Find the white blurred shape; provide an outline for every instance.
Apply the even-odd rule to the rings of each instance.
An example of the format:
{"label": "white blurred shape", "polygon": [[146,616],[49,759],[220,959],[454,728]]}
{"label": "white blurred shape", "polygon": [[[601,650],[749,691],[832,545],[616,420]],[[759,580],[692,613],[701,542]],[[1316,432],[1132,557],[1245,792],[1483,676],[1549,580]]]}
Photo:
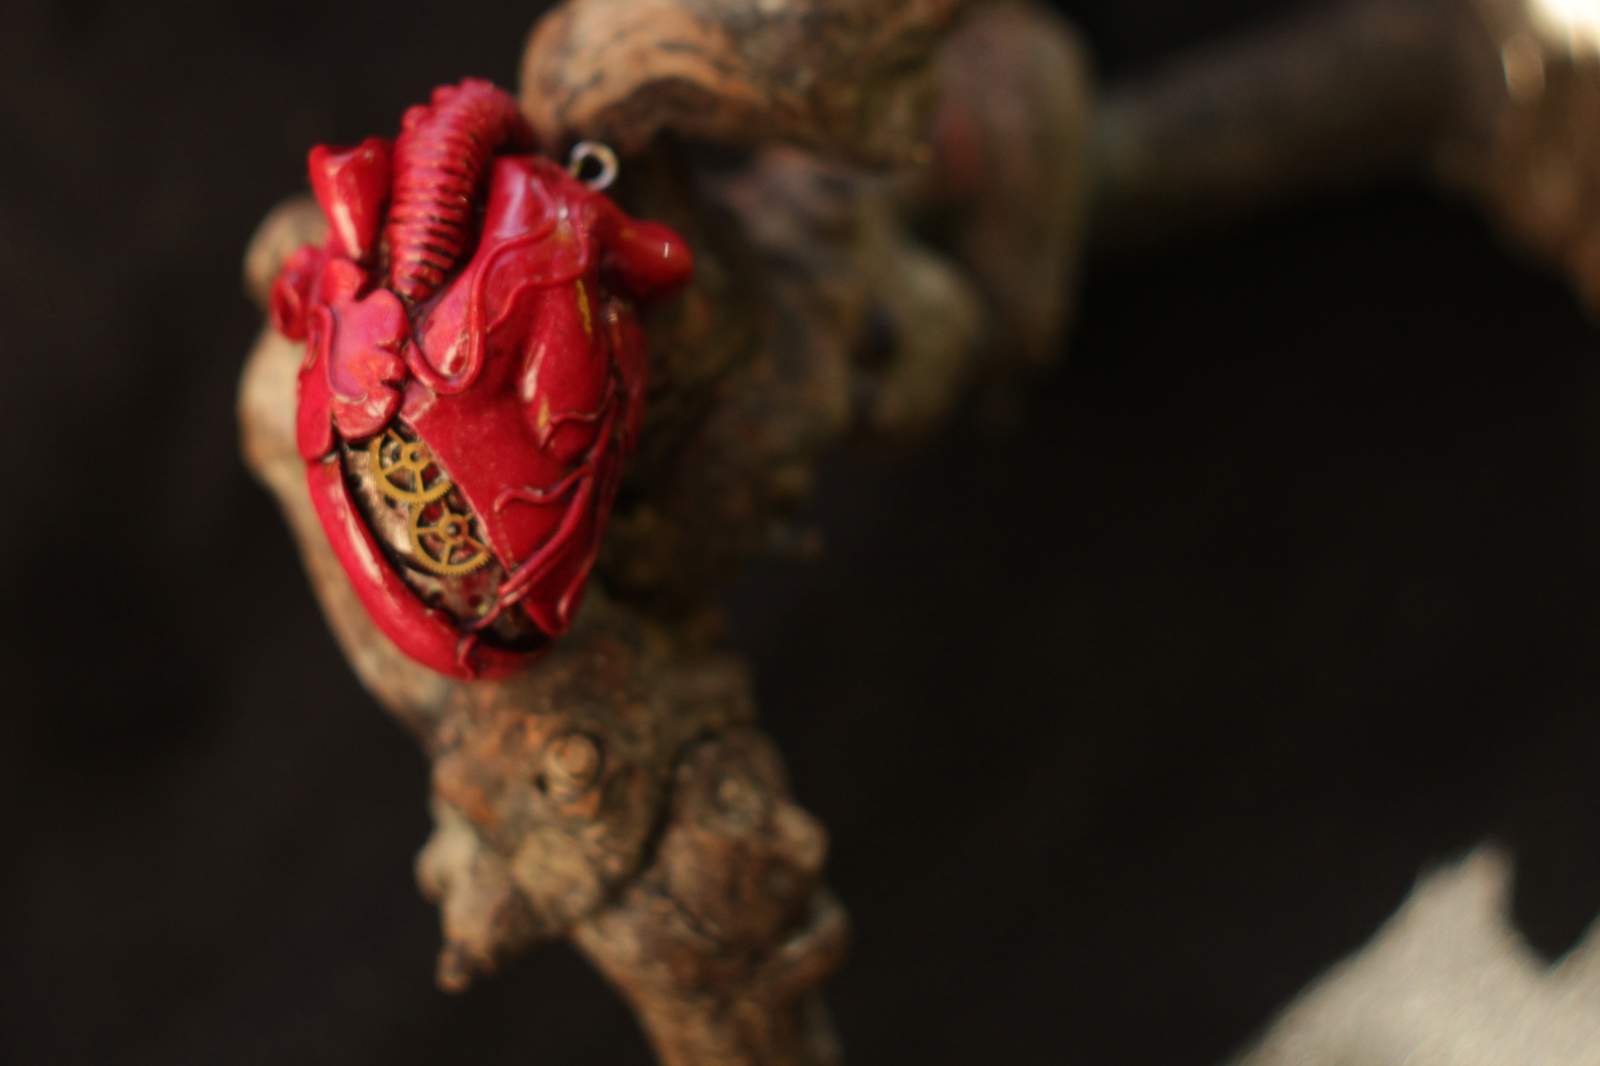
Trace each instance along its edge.
{"label": "white blurred shape", "polygon": [[1528,11],[1533,22],[1548,39],[1564,44],[1576,54],[1592,54],[1600,52],[1600,0],[1529,0]]}
{"label": "white blurred shape", "polygon": [[1513,928],[1510,917],[1511,861],[1494,849],[1481,849],[1463,861],[1425,876],[1402,908],[1361,951],[1332,968],[1287,1008],[1271,1029],[1234,1066],[1600,1066],[1600,923],[1593,925],[1581,944],[1556,966],[1547,966]]}

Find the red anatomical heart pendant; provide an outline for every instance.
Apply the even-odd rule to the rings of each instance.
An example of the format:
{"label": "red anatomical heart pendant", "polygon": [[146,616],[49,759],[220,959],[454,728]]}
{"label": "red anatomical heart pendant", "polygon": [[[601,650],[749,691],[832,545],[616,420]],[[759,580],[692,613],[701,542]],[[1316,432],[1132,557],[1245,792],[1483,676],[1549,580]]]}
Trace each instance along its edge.
{"label": "red anatomical heart pendant", "polygon": [[647,354],[634,303],[670,296],[688,280],[693,264],[684,241],[664,226],[629,218],[602,194],[533,151],[533,136],[508,95],[483,81],[436,89],[430,105],[409,109],[394,144],[373,137],[353,149],[314,148],[309,157],[311,184],[330,226],[324,247],[304,246],[291,257],[272,289],[274,326],[307,347],[300,375],[297,437],[313,502],[335,552],[373,620],[407,655],[436,670],[464,679],[505,674],[567,630],[581,598],[620,476],[642,421]]}

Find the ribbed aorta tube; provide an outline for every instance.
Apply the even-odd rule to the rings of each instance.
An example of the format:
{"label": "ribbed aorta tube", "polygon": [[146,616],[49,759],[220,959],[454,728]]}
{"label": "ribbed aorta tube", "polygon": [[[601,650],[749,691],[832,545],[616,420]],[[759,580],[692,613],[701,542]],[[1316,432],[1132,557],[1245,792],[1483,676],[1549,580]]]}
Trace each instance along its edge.
{"label": "ribbed aorta tube", "polygon": [[511,96],[487,82],[469,78],[457,86],[442,87],[434,92],[431,104],[414,107],[407,112],[394,151],[393,195],[385,232],[389,255],[389,286],[411,303],[425,300],[435,292],[464,252],[469,236],[474,198],[484,171],[493,155],[504,146],[531,147],[532,134]]}

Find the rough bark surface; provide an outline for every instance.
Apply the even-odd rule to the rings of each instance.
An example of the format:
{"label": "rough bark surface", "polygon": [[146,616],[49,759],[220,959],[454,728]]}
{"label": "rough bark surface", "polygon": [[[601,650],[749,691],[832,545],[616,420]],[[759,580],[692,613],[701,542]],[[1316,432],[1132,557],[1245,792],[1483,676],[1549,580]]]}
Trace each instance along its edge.
{"label": "rough bark surface", "polygon": [[837,1059],[823,1007],[813,989],[840,963],[849,938],[846,912],[819,881],[828,840],[821,824],[789,800],[781,761],[771,742],[756,730],[744,728],[705,740],[686,752],[678,767],[657,862],[622,893],[617,903],[577,929],[575,941],[635,1005],[663,1062],[672,1066],[753,1062],[793,1064]]}
{"label": "rough bark surface", "polygon": [[937,83],[929,59],[967,0],[572,0],[542,19],[532,35],[522,66],[522,107],[547,145],[560,146],[578,139],[602,139],[624,154],[638,154],[661,132],[716,144],[752,146],[780,138],[875,162],[903,162],[914,158],[925,141],[921,120]]}

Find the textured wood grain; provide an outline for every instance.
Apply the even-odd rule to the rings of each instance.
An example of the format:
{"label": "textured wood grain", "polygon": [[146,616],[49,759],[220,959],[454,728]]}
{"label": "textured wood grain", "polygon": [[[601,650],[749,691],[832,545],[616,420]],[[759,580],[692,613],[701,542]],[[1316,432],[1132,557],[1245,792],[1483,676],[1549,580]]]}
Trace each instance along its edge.
{"label": "textured wood grain", "polygon": [[937,84],[929,58],[967,0],[569,0],[537,25],[524,56],[521,103],[545,145],[560,147],[581,137],[604,140],[624,154],[635,154],[666,129],[683,138],[725,145],[755,145],[779,136],[876,162],[910,160],[924,141],[920,124]]}

